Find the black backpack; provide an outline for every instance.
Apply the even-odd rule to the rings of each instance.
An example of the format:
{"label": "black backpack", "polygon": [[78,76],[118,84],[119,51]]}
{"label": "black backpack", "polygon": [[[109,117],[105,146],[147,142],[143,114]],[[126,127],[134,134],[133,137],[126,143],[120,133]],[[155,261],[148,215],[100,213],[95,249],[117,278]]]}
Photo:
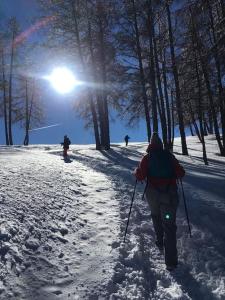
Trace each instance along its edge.
{"label": "black backpack", "polygon": [[64,139],[64,144],[63,142],[64,146],[65,147],[69,147],[69,146],[71,143],[70,139],[67,137]]}
{"label": "black backpack", "polygon": [[149,154],[148,165],[148,177],[152,177],[166,179],[176,178],[174,165],[173,164],[173,156],[168,150],[158,149],[156,150],[151,150]]}

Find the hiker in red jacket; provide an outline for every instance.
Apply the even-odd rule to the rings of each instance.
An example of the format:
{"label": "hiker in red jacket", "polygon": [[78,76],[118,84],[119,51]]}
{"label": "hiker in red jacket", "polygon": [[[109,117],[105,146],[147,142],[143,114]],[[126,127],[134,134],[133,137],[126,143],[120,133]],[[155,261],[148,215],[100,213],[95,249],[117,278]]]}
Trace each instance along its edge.
{"label": "hiker in red jacket", "polygon": [[69,146],[71,143],[71,142],[67,135],[64,135],[64,140],[61,144],[63,147],[63,157],[66,158],[67,158],[67,152],[69,148]]}
{"label": "hiker in red jacket", "polygon": [[136,178],[140,181],[147,179],[146,197],[150,207],[153,224],[156,236],[156,240],[155,243],[158,248],[165,251],[165,261],[167,269],[171,271],[176,267],[178,263],[176,241],[176,213],[179,201],[178,196],[176,179],[184,177],[185,173],[184,169],[179,163],[173,154],[168,151],[163,149],[163,145],[161,140],[157,133],[153,133],[150,143],[147,149],[147,153],[142,159],[138,167],[135,171]]}

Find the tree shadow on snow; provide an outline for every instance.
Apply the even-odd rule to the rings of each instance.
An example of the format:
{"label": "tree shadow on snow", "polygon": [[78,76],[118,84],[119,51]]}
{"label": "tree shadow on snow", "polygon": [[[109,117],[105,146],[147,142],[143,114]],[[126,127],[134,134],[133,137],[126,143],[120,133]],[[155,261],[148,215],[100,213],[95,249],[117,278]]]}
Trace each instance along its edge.
{"label": "tree shadow on snow", "polygon": [[[127,151],[126,149],[121,153],[118,152],[113,149],[108,150],[110,151],[101,151],[102,154],[108,159],[112,162],[117,165],[122,165],[122,166],[132,170],[139,160],[140,160],[141,156],[140,152],[132,150],[133,151]],[[138,158],[138,160],[137,161],[126,156],[124,156],[124,154],[128,155],[128,154]]]}
{"label": "tree shadow on snow", "polygon": [[[127,152],[127,151],[121,153],[116,151],[112,149],[108,150],[109,151],[102,150],[101,153],[108,161],[108,164],[106,165],[105,161],[101,164],[99,163],[99,159],[90,155],[84,154],[73,153],[71,157],[80,162],[91,167],[98,172],[101,172],[107,176],[111,176],[111,174],[115,175],[119,175],[129,181],[129,183],[133,183],[135,180],[133,175],[130,174],[132,173],[137,166],[142,156],[140,152],[131,150],[132,151]],[[137,160],[132,158],[127,157],[129,152],[129,155],[133,157],[137,156]],[[117,166],[121,166],[120,170]],[[126,175],[131,175],[129,176]]]}
{"label": "tree shadow on snow", "polygon": [[[190,163],[184,162],[182,163],[186,171],[186,175],[183,180],[184,182],[184,190],[187,204],[189,208],[190,222],[200,228],[203,232],[207,229],[211,233],[213,237],[218,239],[221,242],[217,245],[217,249],[224,257],[225,253],[225,231],[221,229],[221,224],[223,224],[225,219],[225,205],[224,201],[225,189],[225,184],[222,183],[225,181],[225,175],[218,172],[218,168],[209,167],[202,165],[194,165]],[[180,194],[181,202],[183,206],[183,200]],[[221,169],[223,164],[221,163]],[[184,209],[182,209],[182,210],[184,214]],[[181,195],[181,189],[180,192]]]}
{"label": "tree shadow on snow", "polygon": [[[207,169],[211,169],[213,167],[221,167],[221,171],[223,168],[223,172],[225,168],[225,160],[223,161],[219,161],[215,159],[211,158],[208,158],[209,166],[210,167],[208,167],[204,165],[204,167],[209,168]],[[199,161],[203,163],[204,163],[203,159],[200,157],[191,155],[193,156],[190,157],[195,159],[193,160]],[[225,173],[224,174],[225,176]]]}
{"label": "tree shadow on snow", "polygon": [[225,184],[221,183],[225,181],[225,171],[223,168],[223,163],[217,165],[211,166],[199,165],[193,164],[186,162],[181,162],[184,167],[186,171],[186,175],[183,180],[188,183],[195,186],[199,189],[205,192],[224,198],[225,190]]}

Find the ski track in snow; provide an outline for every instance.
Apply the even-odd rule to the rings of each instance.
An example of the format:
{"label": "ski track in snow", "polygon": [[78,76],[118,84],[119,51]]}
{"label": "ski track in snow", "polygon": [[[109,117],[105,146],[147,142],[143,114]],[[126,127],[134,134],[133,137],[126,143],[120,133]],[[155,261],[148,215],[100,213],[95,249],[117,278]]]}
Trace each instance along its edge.
{"label": "ski track in snow", "polygon": [[200,156],[201,147],[194,138],[188,137],[190,157],[179,156],[181,147],[178,139],[174,148],[177,157],[185,168],[186,174],[183,183],[192,229],[192,238],[189,238],[181,191],[177,221],[178,229],[177,233],[178,239],[179,266],[176,271],[170,273],[165,268],[163,256],[154,245],[154,236],[149,209],[146,202],[141,200],[145,184],[138,183],[125,245],[123,239],[135,180],[132,174],[146,148],[144,143],[131,143],[127,149],[120,144],[115,144],[110,151],[95,151],[93,146],[71,146],[70,159],[65,164],[60,156],[59,147],[50,145],[45,147],[31,146],[26,150],[22,147],[14,148],[9,152],[4,146],[0,151],[0,162],[4,168],[1,175],[3,183],[0,188],[2,248],[2,256],[0,276],[0,299],[65,299],[149,299],[202,299],[206,300],[217,299],[225,300],[225,234],[224,230],[225,216],[225,159],[215,155],[215,142],[211,137],[207,138],[207,146],[209,153],[209,166],[204,165]]}

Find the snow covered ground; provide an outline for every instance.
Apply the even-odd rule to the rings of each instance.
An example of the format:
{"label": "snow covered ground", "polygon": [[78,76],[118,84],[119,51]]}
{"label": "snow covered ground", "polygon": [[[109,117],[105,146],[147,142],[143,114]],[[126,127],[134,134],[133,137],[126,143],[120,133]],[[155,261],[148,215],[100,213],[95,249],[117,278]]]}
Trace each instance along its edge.
{"label": "snow covered ground", "polygon": [[173,272],[169,272],[165,269],[163,257],[154,244],[154,234],[149,210],[146,201],[141,200],[145,184],[138,183],[125,245],[123,239],[131,198],[133,192],[135,180],[132,174],[146,148],[147,143],[132,143],[126,148],[121,144],[114,144],[110,151],[95,152],[93,145],[87,146],[72,145],[69,152],[70,158],[66,163],[62,158],[60,145],[38,145],[26,147],[0,147],[0,264],[0,299],[32,300],[79,299],[164,299],[225,299],[225,159],[217,155],[218,150],[213,137],[207,137],[207,148],[209,156],[209,167],[203,164],[201,156],[201,145],[195,137],[188,137],[190,157],[180,156],[181,148],[179,139],[176,140],[175,155],[185,168],[187,174],[184,179],[184,187],[192,229],[193,238],[189,238],[182,198],[180,192],[180,205],[177,218],[178,232],[179,267]]}

